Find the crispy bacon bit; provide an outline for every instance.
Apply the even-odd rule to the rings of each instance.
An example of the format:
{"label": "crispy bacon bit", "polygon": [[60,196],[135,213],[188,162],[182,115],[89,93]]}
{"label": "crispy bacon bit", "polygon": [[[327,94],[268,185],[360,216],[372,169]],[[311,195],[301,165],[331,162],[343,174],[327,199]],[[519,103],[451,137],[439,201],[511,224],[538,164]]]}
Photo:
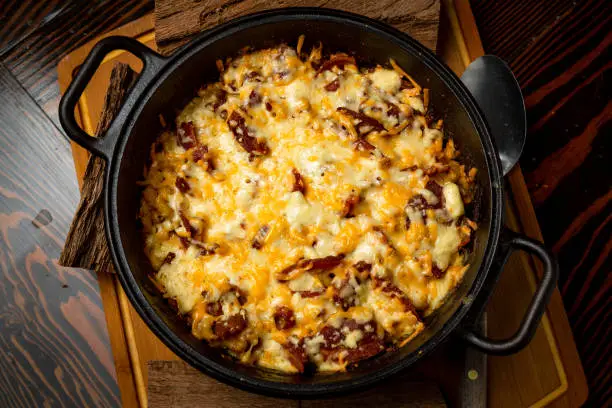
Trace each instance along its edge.
{"label": "crispy bacon bit", "polygon": [[328,60],[321,64],[317,71],[316,76],[325,71],[330,70],[334,67],[338,67],[340,69],[344,69],[344,65],[357,65],[354,57],[348,55],[344,53],[338,53],[330,56]]}
{"label": "crispy bacon bit", "polygon": [[234,337],[238,335],[247,328],[247,319],[245,314],[243,312],[231,316],[226,320],[216,321],[213,325],[213,332],[219,339],[224,340]]}
{"label": "crispy bacon bit", "polygon": [[419,194],[418,194],[409,199],[409,200],[407,204],[409,206],[416,210],[417,210],[423,213],[427,209],[432,208],[434,207],[430,204],[428,202],[423,195]]}
{"label": "crispy bacon bit", "polygon": [[235,285],[230,285],[230,292],[234,293],[240,305],[244,305],[247,301],[247,294],[239,287]]}
{"label": "crispy bacon bit", "polygon": [[258,105],[262,102],[262,98],[260,94],[254,90],[253,89],[249,95],[248,104],[249,107],[252,107]]}
{"label": "crispy bacon bit", "polygon": [[405,218],[405,229],[408,230],[409,230],[411,225],[411,221],[409,217],[407,215]]}
{"label": "crispy bacon bit", "polygon": [[434,261],[432,264],[432,269],[431,271],[434,278],[438,279],[442,278],[445,274],[445,270],[440,269]]}
{"label": "crispy bacon bit", "polygon": [[216,94],[216,100],[213,104],[212,106],[214,111],[216,112],[220,106],[224,104],[227,100],[227,93],[228,92],[223,89],[219,89]]}
{"label": "crispy bacon bit", "polygon": [[325,292],[323,291],[297,291],[291,293],[297,293],[303,298],[312,298],[317,297],[323,294]]}
{"label": "crispy bacon bit", "polygon": [[450,166],[448,165],[436,163],[436,164],[423,170],[424,175],[430,176],[434,176],[438,174],[442,174],[447,173],[450,171]]}
{"label": "crispy bacon bit", "polygon": [[171,262],[175,259],[176,255],[174,252],[169,252],[165,258],[163,262],[163,264],[171,264]]}
{"label": "crispy bacon bit", "polygon": [[198,146],[194,149],[193,154],[193,159],[195,163],[202,161],[205,166],[207,171],[210,172],[214,170],[215,168],[212,156],[209,152],[207,145],[198,144]]}
{"label": "crispy bacon bit", "polygon": [[200,250],[200,256],[208,256],[212,255],[216,253],[220,246],[217,243],[209,245],[204,245],[198,244],[197,246]]}
{"label": "crispy bacon bit", "polygon": [[344,258],[344,254],[338,254],[340,255],[329,256],[321,258],[317,258],[299,261],[297,266],[301,269],[312,271],[323,271],[330,270],[334,268],[340,264]]}
{"label": "crispy bacon bit", "polygon": [[268,112],[270,112],[274,109],[273,108],[271,103],[267,101],[265,104],[265,107]]}
{"label": "crispy bacon bit", "polygon": [[354,217],[353,211],[355,207],[361,200],[360,196],[359,195],[355,193],[351,193],[347,199],[345,200],[341,216],[345,218],[349,218]]}
{"label": "crispy bacon bit", "polygon": [[274,315],[274,319],[277,330],[287,330],[292,328],[295,326],[296,322],[294,314],[292,310],[286,306],[281,306],[276,309]]}
{"label": "crispy bacon bit", "polygon": [[363,113],[359,112],[343,107],[340,107],[336,109],[343,114],[352,118],[357,121],[355,128],[361,138],[373,131],[384,131],[385,129],[383,125],[377,120],[368,116]]}
{"label": "crispy bacon bit", "polygon": [[179,212],[179,215],[183,226],[188,233],[193,238],[196,233],[197,233],[197,229],[191,225],[187,217],[181,212]]}
{"label": "crispy bacon bit", "polygon": [[362,260],[363,261],[359,261],[352,266],[359,272],[369,272],[372,268],[372,264]]}
{"label": "crispy bacon bit", "polygon": [[405,311],[410,312],[415,315],[418,320],[421,321],[421,318],[414,305],[412,302],[402,290],[393,283],[387,280],[376,277],[373,278],[374,287],[380,287],[383,292],[388,294],[392,297],[396,298],[401,301],[404,306]]}
{"label": "crispy bacon bit", "polygon": [[245,120],[237,111],[233,111],[228,120],[228,125],[233,133],[236,140],[244,150],[253,155],[264,155],[269,153],[269,149],[265,142],[257,140],[254,136],[250,135],[248,127],[246,125]]}
{"label": "crispy bacon bit", "polygon": [[297,369],[299,373],[303,373],[305,365],[308,361],[308,358],[304,349],[303,344],[303,339],[296,344],[290,340],[286,342],[283,346],[287,352],[289,362]]}
{"label": "crispy bacon bit", "polygon": [[437,209],[442,208],[444,201],[443,193],[443,189],[441,185],[440,185],[436,182],[432,180],[430,180],[426,185],[426,189],[432,192],[436,196],[438,200],[436,204],[432,205],[431,204],[431,208]]}
{"label": "crispy bacon bit", "polygon": [[331,270],[340,264],[344,258],[343,254],[333,256],[329,256],[321,258],[307,259],[302,259],[295,263],[285,268],[276,274],[276,279],[281,282],[286,282],[298,276],[303,271],[309,271],[314,272]]}
{"label": "crispy bacon bit", "polygon": [[363,337],[358,343],[356,349],[348,348],[346,349],[347,353],[344,358],[344,362],[353,363],[373,357],[384,350],[384,345],[382,340],[373,332],[366,332]]}
{"label": "crispy bacon bit", "polygon": [[306,188],[305,182],[302,176],[296,168],[292,168],[292,173],[294,177],[294,183],[292,188],[292,192],[294,192],[298,191],[303,194],[305,194]]}
{"label": "crispy bacon bit", "polygon": [[223,310],[221,301],[220,300],[215,302],[210,302],[206,304],[206,311],[209,315],[217,317],[223,315]]}
{"label": "crispy bacon bit", "polygon": [[177,143],[187,150],[195,146],[197,142],[196,137],[195,128],[193,122],[183,122],[177,129]]}
{"label": "crispy bacon bit", "polygon": [[353,148],[357,151],[365,152],[367,151],[371,151],[375,150],[375,146],[370,143],[365,139],[364,138],[360,138],[353,142]]}
{"label": "crispy bacon bit", "polygon": [[391,117],[395,117],[398,118],[400,113],[398,106],[392,103],[388,103],[389,107],[387,110],[387,116]]}
{"label": "crispy bacon bit", "polygon": [[190,190],[190,186],[188,182],[183,178],[179,176],[179,177],[176,178],[176,182],[175,183],[176,187],[181,193],[185,193],[189,191]]}
{"label": "crispy bacon bit", "polygon": [[[345,362],[352,363],[372,357],[384,350],[384,342],[376,335],[376,323],[370,322],[363,324],[359,324],[353,319],[347,319],[342,324],[341,328],[335,328],[331,326],[325,326],[320,330],[319,334],[324,338],[324,342],[321,346],[320,350],[325,359],[338,361],[342,360]],[[351,332],[356,330],[361,331],[362,337],[357,343],[356,348],[348,348],[341,343],[345,338],[345,332]]]}
{"label": "crispy bacon bit", "polygon": [[337,91],[340,86],[339,79],[337,78],[331,82],[324,86],[324,89],[329,92],[333,92]]}
{"label": "crispy bacon bit", "polygon": [[254,81],[261,82],[261,77],[260,73],[255,71],[250,71],[245,77],[245,79]]}
{"label": "crispy bacon bit", "polygon": [[179,235],[179,239],[184,249],[188,249],[190,245],[190,240],[184,237],[180,236]]}
{"label": "crispy bacon bit", "polygon": [[252,248],[256,249],[258,250],[262,248],[270,231],[270,227],[268,225],[264,225],[259,228],[259,229],[255,235],[252,242]]}
{"label": "crispy bacon bit", "polygon": [[353,287],[350,285],[348,277],[347,278],[338,283],[334,283],[333,287],[334,291],[333,297],[333,301],[338,305],[345,311],[346,311],[351,307],[356,305],[356,293]]}

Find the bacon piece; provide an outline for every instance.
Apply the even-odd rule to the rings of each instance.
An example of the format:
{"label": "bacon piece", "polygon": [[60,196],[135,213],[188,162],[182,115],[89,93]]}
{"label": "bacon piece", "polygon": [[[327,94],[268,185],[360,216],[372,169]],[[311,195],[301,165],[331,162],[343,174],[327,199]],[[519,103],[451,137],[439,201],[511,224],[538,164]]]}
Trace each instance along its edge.
{"label": "bacon piece", "polygon": [[290,340],[283,344],[283,347],[287,352],[289,362],[297,369],[300,374],[304,372],[305,365],[308,361],[308,358],[304,349],[303,344],[303,338],[296,344]]}
{"label": "bacon piece", "polygon": [[354,149],[357,151],[365,152],[366,151],[371,151],[375,150],[375,146],[373,145],[363,138],[358,139],[352,143]]}
{"label": "bacon piece", "polygon": [[295,317],[293,311],[289,307],[285,306],[281,306],[276,309],[274,315],[274,319],[277,330],[287,330],[295,327],[296,323]]}
{"label": "bacon piece", "polygon": [[333,92],[337,91],[340,86],[339,79],[337,78],[331,82],[324,86],[324,89],[329,92]]}
{"label": "bacon piece", "polygon": [[264,155],[269,153],[269,149],[264,140],[260,142],[260,141],[250,134],[244,118],[236,111],[233,111],[228,120],[228,125],[233,133],[236,140],[244,150],[253,155]]}
{"label": "bacon piece", "polygon": [[226,320],[222,320],[216,321],[213,325],[213,332],[219,339],[224,340],[234,337],[238,335],[246,329],[247,325],[247,319],[245,314],[242,310],[240,313],[232,315]]}
{"label": "bacon piece", "polygon": [[339,69],[343,69],[345,65],[356,65],[355,58],[344,53],[339,53],[335,54],[332,54],[329,59],[321,64],[317,71],[316,76],[325,71],[330,70],[334,67],[338,67]]}
{"label": "bacon piece", "polygon": [[212,255],[216,253],[220,246],[219,245],[219,244],[214,243],[216,244],[206,245],[199,244],[195,245],[200,249],[200,256],[207,256]]}
{"label": "bacon piece", "polygon": [[248,104],[249,107],[252,107],[258,105],[262,102],[262,98],[260,94],[256,91],[254,90],[253,89],[249,95]]}
{"label": "bacon piece", "polygon": [[188,182],[183,178],[179,176],[176,179],[175,185],[177,188],[181,193],[185,193],[189,191],[190,190],[190,186]]}
{"label": "bacon piece", "polygon": [[346,348],[347,353],[343,360],[349,363],[353,363],[373,357],[384,350],[384,343],[374,332],[365,332],[364,336],[357,344],[357,348]]}
{"label": "bacon piece", "polygon": [[194,162],[204,161],[202,162],[205,163],[207,172],[210,172],[215,169],[214,162],[213,164],[212,156],[209,152],[208,146],[202,144],[198,144],[196,148],[194,149],[192,157]]}
{"label": "bacon piece", "polygon": [[392,103],[388,103],[389,107],[387,110],[387,116],[399,118],[400,110],[397,105],[396,105]]}
{"label": "bacon piece", "polygon": [[188,233],[193,238],[196,233],[197,233],[197,229],[191,225],[187,217],[181,212],[179,212],[179,216],[181,220],[183,226]]}
{"label": "bacon piece", "polygon": [[436,164],[423,170],[423,174],[429,176],[434,176],[438,174],[442,174],[447,173],[451,170],[449,165],[441,164]]}
{"label": "bacon piece", "polygon": [[267,101],[266,103],[265,101],[265,107],[268,112],[270,112],[274,109],[273,108],[271,103]]}
{"label": "bacon piece", "polygon": [[242,289],[237,286],[232,284],[231,286],[230,284],[230,292],[233,292],[240,305],[244,305],[247,301],[247,295]]}
{"label": "bacon piece", "polygon": [[193,122],[183,122],[177,129],[176,135],[178,144],[182,146],[186,150],[191,148],[195,146],[197,142],[196,136],[195,129]]}
{"label": "bacon piece", "polygon": [[388,294],[392,297],[396,298],[401,301],[404,306],[405,311],[409,311],[416,316],[419,321],[423,321],[422,320],[413,303],[402,290],[393,283],[388,280],[375,277],[373,279],[374,287],[380,287],[383,292]]}
{"label": "bacon piece", "polygon": [[326,292],[323,291],[296,291],[291,293],[297,293],[303,298],[312,298],[317,297]]}
{"label": "bacon piece", "polygon": [[343,253],[338,255],[325,257],[305,260],[298,262],[299,268],[312,271],[323,271],[330,270],[334,268],[340,264],[344,258]]}
{"label": "bacon piece", "polygon": [[223,89],[219,89],[216,94],[216,100],[213,104],[212,106],[214,111],[216,112],[220,106],[224,104],[227,100],[227,93],[228,92]]}
{"label": "bacon piece", "polygon": [[303,271],[309,271],[314,272],[330,270],[334,268],[340,264],[344,258],[344,254],[339,254],[341,255],[329,256],[321,258],[307,259],[302,259],[295,263],[285,268],[276,274],[276,279],[281,282],[285,282],[291,280],[299,275]]}
{"label": "bacon piece", "polygon": [[355,193],[351,193],[347,199],[345,200],[341,216],[345,218],[349,218],[354,217],[353,211],[355,207],[361,200],[360,196],[359,195]]}
{"label": "bacon piece", "polygon": [[363,261],[359,261],[352,266],[359,272],[369,272],[372,268],[372,264],[362,260]]}
{"label": "bacon piece", "polygon": [[270,231],[270,227],[267,225],[262,225],[254,236],[251,247],[258,250],[262,248],[264,244],[268,234]]}
{"label": "bacon piece", "polygon": [[439,279],[443,277],[445,274],[446,270],[443,270],[439,268],[435,262],[432,262],[432,271],[431,269],[432,274],[435,279]]}
{"label": "bacon piece", "polygon": [[305,182],[302,176],[296,168],[292,168],[292,173],[294,177],[294,182],[292,190],[292,192],[298,191],[302,193],[303,194],[305,194],[306,188]]}
{"label": "bacon piece", "polygon": [[174,252],[169,252],[165,258],[163,262],[163,264],[171,264],[171,262],[175,259],[176,255]]}
{"label": "bacon piece", "polygon": [[368,116],[363,113],[359,112],[343,107],[340,107],[336,109],[343,114],[349,116],[357,121],[355,128],[359,135],[359,136],[363,137],[373,131],[384,131],[385,129],[383,125],[377,120]]}
{"label": "bacon piece", "polygon": [[443,204],[444,204],[443,187],[439,184],[433,180],[429,180],[426,185],[426,189],[432,192],[436,196],[438,200],[436,204],[431,205],[431,208],[437,209],[442,208]]}
{"label": "bacon piece", "polygon": [[206,304],[206,311],[209,315],[217,317],[223,315],[223,311],[222,304],[220,300],[219,300],[215,302],[210,302]]}
{"label": "bacon piece", "polygon": [[356,305],[356,293],[353,287],[350,285],[348,277],[339,283],[334,283],[333,290],[334,288],[334,293],[332,297],[334,302],[338,305],[345,311],[346,311],[351,307]]}
{"label": "bacon piece", "polygon": [[[359,324],[353,319],[345,319],[339,329],[331,326],[324,326],[319,333],[324,339],[324,343],[320,347],[321,353],[326,360],[340,360],[341,357],[344,362],[352,363],[372,357],[384,350],[384,345],[383,341],[376,333],[376,322],[370,322],[363,324]],[[356,330],[361,331],[362,337],[357,343],[355,348],[349,348],[341,344],[345,338],[345,333]]]}

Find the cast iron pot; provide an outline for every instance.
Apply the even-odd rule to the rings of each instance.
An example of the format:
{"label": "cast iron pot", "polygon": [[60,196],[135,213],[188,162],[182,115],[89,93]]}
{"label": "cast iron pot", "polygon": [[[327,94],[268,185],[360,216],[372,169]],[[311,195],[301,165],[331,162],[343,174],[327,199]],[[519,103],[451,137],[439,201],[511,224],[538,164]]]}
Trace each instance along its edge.
{"label": "cast iron pot", "polygon": [[[525,346],[533,336],[556,282],[557,266],[551,255],[541,244],[503,228],[503,178],[498,153],[484,119],[472,97],[457,77],[427,49],[405,34],[379,22],[356,15],[332,10],[299,8],[269,11],[237,19],[205,32],[187,46],[168,58],[162,57],[131,38],[111,37],[101,40],[93,49],[60,102],[60,120],[69,138],[107,161],[104,200],[107,238],[120,282],[134,307],[153,332],[172,350],[190,364],[214,378],[246,390],[267,395],[294,398],[316,398],[361,390],[411,365],[434,349],[453,332],[478,349],[494,354],[513,353]],[[478,223],[469,269],[460,285],[444,304],[426,323],[427,329],[402,349],[373,358],[344,373],[304,375],[289,375],[239,364],[191,335],[188,327],[165,302],[146,277],[152,268],[144,253],[141,232],[135,223],[141,197],[135,183],[142,178],[150,146],[161,131],[158,118],[160,112],[169,119],[192,98],[200,85],[216,80],[218,76],[215,60],[236,54],[242,47],[265,48],[284,42],[294,44],[301,33],[306,37],[305,50],[321,40],[327,52],[339,51],[354,52],[362,64],[386,64],[391,57],[422,85],[430,89],[431,101],[437,116],[444,119],[445,133],[453,137],[462,154],[462,160],[479,169],[476,182],[479,193],[470,214]],[[488,297],[509,254],[513,249],[521,249],[537,255],[544,264],[544,274],[517,332],[509,339],[495,340],[480,336],[473,325]],[[74,118],[74,108],[87,83],[106,55],[116,49],[127,50],[141,59],[144,65],[141,75],[116,118],[104,136],[97,140],[80,129]]]}

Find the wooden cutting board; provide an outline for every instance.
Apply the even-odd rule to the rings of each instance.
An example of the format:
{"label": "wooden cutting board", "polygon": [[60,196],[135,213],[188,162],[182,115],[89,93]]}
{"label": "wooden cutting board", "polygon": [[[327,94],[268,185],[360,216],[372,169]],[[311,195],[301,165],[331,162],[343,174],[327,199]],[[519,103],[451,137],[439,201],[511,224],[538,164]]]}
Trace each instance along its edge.
{"label": "wooden cutting board", "polygon": [[[582,368],[559,293],[555,291],[543,321],[534,339],[527,349],[513,356],[489,358],[487,381],[489,406],[497,407],[542,406],[550,403],[554,406],[579,406],[585,401],[588,392]],[[99,276],[99,280],[122,399],[124,406],[147,406],[148,364],[158,360],[172,361],[179,359],[154,336],[130,305],[115,276],[103,274]],[[510,259],[488,307],[489,334],[494,337],[507,336],[516,328],[526,306],[531,298],[539,272],[539,265],[529,256],[517,254]],[[469,5],[463,1],[443,0],[437,52],[456,73],[460,74],[473,59],[484,53]],[[114,61],[129,62],[137,71],[142,67],[130,54],[119,51],[108,56],[83,95],[76,113],[84,129],[93,134],[102,106],[102,96],[107,88],[109,75]],[[507,178],[507,223],[513,230],[522,231],[535,239],[542,239],[520,168],[516,167]],[[106,34],[131,36],[152,47],[156,48],[152,14]],[[67,56],[58,66],[60,87],[63,92],[70,82],[74,71],[82,62],[97,39]],[[88,153],[74,144],[73,149],[77,175],[81,180],[87,161]],[[444,363],[450,356],[435,356],[425,361],[423,371],[445,371]],[[458,384],[441,384],[445,397],[450,398]],[[471,372],[470,377],[478,381],[478,373]],[[251,405],[259,405],[260,400],[251,400]]]}

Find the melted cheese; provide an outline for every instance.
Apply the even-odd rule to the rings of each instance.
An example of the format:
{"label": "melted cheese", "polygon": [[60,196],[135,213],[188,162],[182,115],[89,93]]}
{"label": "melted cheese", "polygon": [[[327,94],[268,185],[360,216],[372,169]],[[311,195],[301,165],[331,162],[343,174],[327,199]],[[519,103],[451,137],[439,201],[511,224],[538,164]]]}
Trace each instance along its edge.
{"label": "melted cheese", "polygon": [[[151,149],[151,165],[146,173],[140,213],[145,235],[145,250],[155,271],[155,277],[166,297],[175,299],[181,313],[192,315],[192,334],[227,350],[242,362],[289,372],[296,372],[289,349],[297,346],[323,371],[343,370],[348,352],[359,348],[366,327],[399,343],[422,331],[423,325],[404,302],[409,299],[423,314],[431,313],[457,285],[467,267],[457,250],[465,236],[456,220],[464,214],[463,199],[455,180],[469,180],[456,161],[451,172],[429,177],[423,169],[449,163],[442,153],[442,131],[428,128],[422,96],[401,88],[402,78],[395,70],[379,67],[367,73],[348,63],[319,73],[287,46],[247,54],[227,62],[220,81],[205,87],[178,115],[176,124],[193,123],[197,145],[207,147],[210,162],[193,160],[195,147],[182,146],[173,132],[164,132],[156,143],[163,148]],[[252,156],[238,140],[226,118],[234,111],[240,114],[250,135],[269,148],[269,153]],[[319,353],[326,340],[319,332],[326,325],[342,330],[341,352],[332,360]],[[329,271],[286,269],[304,259],[344,256],[337,267]],[[214,328],[232,316],[243,316],[247,321],[239,333],[222,340]],[[361,136],[359,121],[338,108],[350,109],[377,121],[383,128]],[[406,298],[402,301],[374,284],[374,279],[394,282]],[[432,208],[443,199],[444,207],[434,210],[411,205],[411,199],[420,194]],[[289,327],[282,327],[277,313],[282,307],[291,312]],[[435,179],[443,188],[441,197],[426,188],[427,182]],[[436,217],[445,211],[456,221],[439,225]],[[367,140],[374,150],[354,148],[359,136]],[[433,262],[446,273],[437,280],[430,275]],[[305,188],[300,192],[294,186],[297,171]],[[353,319],[361,328],[349,330],[343,323]],[[356,277],[358,263],[370,265]],[[188,189],[177,181],[179,176],[188,183]],[[286,281],[278,277],[283,273],[292,275]],[[470,186],[462,181],[462,192]]]}

